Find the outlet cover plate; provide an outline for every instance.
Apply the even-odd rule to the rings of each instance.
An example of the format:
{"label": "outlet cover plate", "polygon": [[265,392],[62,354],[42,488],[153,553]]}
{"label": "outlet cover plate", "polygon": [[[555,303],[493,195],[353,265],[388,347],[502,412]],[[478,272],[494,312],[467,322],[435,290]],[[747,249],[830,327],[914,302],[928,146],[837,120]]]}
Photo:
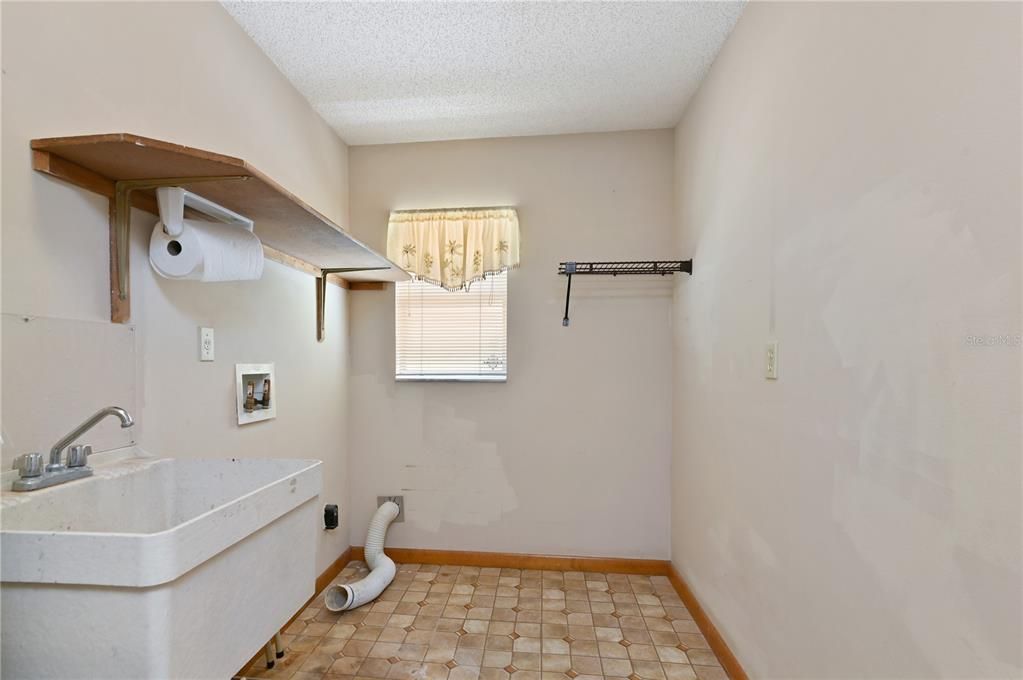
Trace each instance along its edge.
{"label": "outlet cover plate", "polygon": [[778,380],[778,342],[775,340],[767,342],[766,355],[765,378],[771,380]]}
{"label": "outlet cover plate", "polygon": [[395,496],[377,496],[377,504],[378,508],[386,502],[391,501],[395,502],[399,507],[399,512],[393,523],[400,523],[404,522],[405,516],[405,507],[404,498],[401,494]]}
{"label": "outlet cover plate", "polygon": [[209,362],[214,361],[215,354],[214,337],[214,329],[207,327],[200,327],[200,361]]}

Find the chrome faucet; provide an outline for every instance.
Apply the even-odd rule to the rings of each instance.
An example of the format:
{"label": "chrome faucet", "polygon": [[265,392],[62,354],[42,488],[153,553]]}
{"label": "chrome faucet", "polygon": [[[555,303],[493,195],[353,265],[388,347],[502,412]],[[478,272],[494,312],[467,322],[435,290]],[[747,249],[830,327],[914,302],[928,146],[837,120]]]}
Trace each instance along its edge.
{"label": "chrome faucet", "polygon": [[25,454],[16,458],[14,467],[19,470],[20,477],[12,485],[12,491],[31,491],[86,477],[93,474],[93,470],[87,464],[88,457],[92,452],[92,447],[87,445],[70,446],[65,464],[61,462],[61,455],[64,449],[108,416],[116,416],[124,429],[135,425],[132,417],[123,407],[111,406],[98,411],[62,438],[51,448],[49,464],[42,466],[42,455],[38,453]]}

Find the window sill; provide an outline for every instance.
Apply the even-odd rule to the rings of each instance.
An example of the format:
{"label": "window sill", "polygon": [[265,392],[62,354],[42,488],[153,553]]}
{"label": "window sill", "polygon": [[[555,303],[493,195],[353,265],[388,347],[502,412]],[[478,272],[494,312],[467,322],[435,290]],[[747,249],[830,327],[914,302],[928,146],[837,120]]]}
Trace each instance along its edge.
{"label": "window sill", "polygon": [[438,375],[436,376],[395,376],[395,382],[468,382],[491,383],[503,383],[507,381],[507,375],[486,376],[482,375]]}

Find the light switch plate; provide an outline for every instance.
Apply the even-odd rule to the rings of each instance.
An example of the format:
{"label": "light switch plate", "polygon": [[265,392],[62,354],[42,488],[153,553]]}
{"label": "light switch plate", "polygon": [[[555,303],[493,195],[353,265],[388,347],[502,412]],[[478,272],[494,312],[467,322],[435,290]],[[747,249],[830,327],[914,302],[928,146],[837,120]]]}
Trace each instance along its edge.
{"label": "light switch plate", "polygon": [[200,327],[200,361],[214,361],[214,328]]}
{"label": "light switch plate", "polygon": [[778,380],[778,342],[775,340],[767,343],[766,354],[765,379]]}

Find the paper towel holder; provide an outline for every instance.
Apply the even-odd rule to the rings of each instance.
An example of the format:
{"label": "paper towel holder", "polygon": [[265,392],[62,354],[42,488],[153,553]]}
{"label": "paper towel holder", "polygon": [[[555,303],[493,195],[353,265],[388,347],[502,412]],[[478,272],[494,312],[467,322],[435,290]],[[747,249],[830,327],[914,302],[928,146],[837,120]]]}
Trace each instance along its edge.
{"label": "paper towel holder", "polygon": [[185,206],[225,223],[239,226],[253,233],[254,227],[254,221],[229,209],[199,195],[176,186],[163,186],[156,189],[157,200],[160,220],[163,225],[165,233],[172,237],[180,235],[183,231],[184,213]]}
{"label": "paper towel holder", "polygon": [[217,176],[173,177],[158,179],[145,179],[117,180],[113,182],[113,194],[111,205],[111,316],[113,321],[125,323],[129,315],[128,308],[130,279],[128,274],[130,221],[132,205],[132,195],[134,191],[155,189],[204,182],[243,181],[250,179],[251,175],[225,175]]}

